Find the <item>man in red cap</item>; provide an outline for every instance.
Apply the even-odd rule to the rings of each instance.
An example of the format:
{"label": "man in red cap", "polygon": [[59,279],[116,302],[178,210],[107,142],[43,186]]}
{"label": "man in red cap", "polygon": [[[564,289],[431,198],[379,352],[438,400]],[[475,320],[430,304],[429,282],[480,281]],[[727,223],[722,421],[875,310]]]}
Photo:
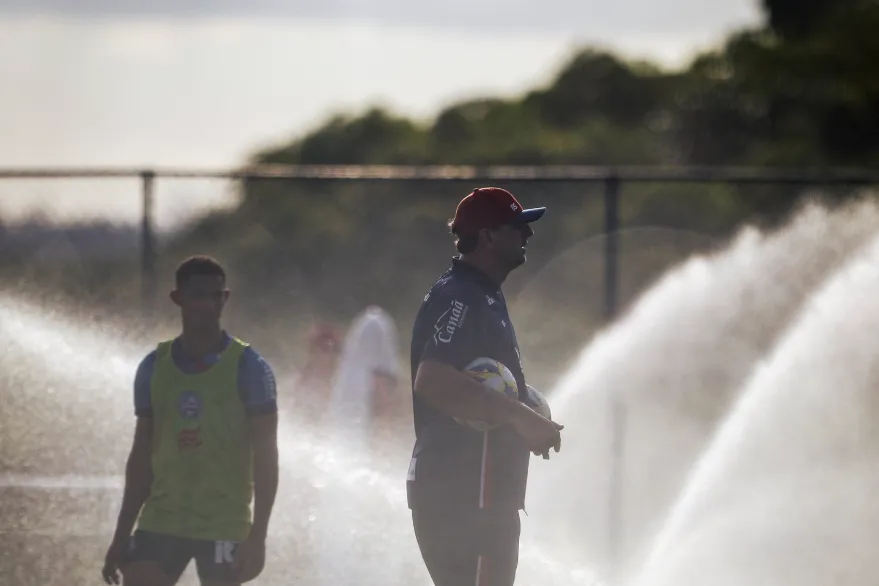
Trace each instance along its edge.
{"label": "man in red cap", "polygon": [[[548,456],[551,449],[559,450],[561,426],[539,413],[548,414],[536,394],[525,382],[517,341],[501,287],[508,274],[525,262],[527,242],[534,233],[530,224],[543,216],[545,208],[525,209],[509,191],[494,187],[478,188],[460,202],[450,226],[459,255],[426,295],[413,327],[411,351],[411,369],[416,440],[407,478],[407,490],[416,538],[425,564],[436,586],[512,586],[516,576],[520,527],[519,512],[523,507],[531,452]],[[515,375],[519,400],[488,389],[463,372],[467,365],[480,356],[500,361]],[[488,422],[496,425],[487,432],[456,423],[456,419]]]}

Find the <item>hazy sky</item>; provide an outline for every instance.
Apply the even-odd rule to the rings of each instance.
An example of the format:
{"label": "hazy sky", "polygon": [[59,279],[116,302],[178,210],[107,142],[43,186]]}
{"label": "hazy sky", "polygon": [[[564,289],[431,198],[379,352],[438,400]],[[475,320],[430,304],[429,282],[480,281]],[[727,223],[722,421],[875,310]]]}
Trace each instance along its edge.
{"label": "hazy sky", "polygon": [[526,31],[546,30],[558,33],[593,34],[598,31],[683,33],[707,28],[714,29],[749,20],[755,15],[755,2],[704,0],[620,0],[613,2],[590,0],[450,0],[432,3],[407,0],[317,0],[308,1],[282,0],[61,0],[1,0],[0,10],[12,15],[81,15],[113,18],[150,16],[197,19],[206,17],[259,18],[267,17],[287,20],[320,19],[330,22],[365,20],[388,24],[504,31],[515,29]]}
{"label": "hazy sky", "polygon": [[[693,51],[714,43],[730,30],[759,21],[759,8],[753,0],[455,0],[437,4],[399,0],[330,0],[314,2],[206,0],[0,0],[0,166],[107,165],[140,165],[220,167],[238,163],[253,150],[299,135],[339,110],[358,111],[370,104],[383,104],[408,115],[427,118],[449,102],[479,95],[511,95],[549,81],[569,53],[581,45],[593,44],[672,65],[684,64]],[[39,182],[24,184],[0,183],[0,212],[20,214],[49,200],[62,216],[85,202],[113,217],[130,217],[136,210],[137,196],[119,198],[119,188],[90,183],[84,200],[81,185]],[[164,190],[185,199],[185,209],[199,209],[204,202],[220,200],[217,185]],[[180,205],[160,201],[164,224],[184,215]]]}

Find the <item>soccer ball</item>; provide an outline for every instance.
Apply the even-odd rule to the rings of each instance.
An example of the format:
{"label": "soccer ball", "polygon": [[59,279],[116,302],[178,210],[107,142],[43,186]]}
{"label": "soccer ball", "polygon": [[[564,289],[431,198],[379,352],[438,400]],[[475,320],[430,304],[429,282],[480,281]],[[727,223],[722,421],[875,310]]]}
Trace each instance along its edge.
{"label": "soccer ball", "polygon": [[[487,357],[479,357],[464,368],[464,372],[478,381],[492,391],[506,394],[510,398],[517,399],[519,394],[516,380],[513,374],[505,365],[498,361]],[[489,431],[498,425],[480,421],[466,420],[455,417],[456,422],[473,430],[482,432]]]}
{"label": "soccer ball", "polygon": [[533,409],[536,412],[545,418],[551,420],[551,410],[548,402],[542,393],[541,393],[529,384],[526,384],[529,398],[536,404]]}

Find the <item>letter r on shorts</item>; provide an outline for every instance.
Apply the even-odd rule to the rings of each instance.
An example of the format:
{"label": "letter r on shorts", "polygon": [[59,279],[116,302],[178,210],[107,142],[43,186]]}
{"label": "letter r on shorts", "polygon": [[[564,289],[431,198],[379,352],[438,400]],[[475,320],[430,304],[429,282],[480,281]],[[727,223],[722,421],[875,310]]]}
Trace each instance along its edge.
{"label": "letter r on shorts", "polygon": [[232,563],[236,543],[231,541],[217,541],[215,544],[215,564],[219,565],[223,564]]}

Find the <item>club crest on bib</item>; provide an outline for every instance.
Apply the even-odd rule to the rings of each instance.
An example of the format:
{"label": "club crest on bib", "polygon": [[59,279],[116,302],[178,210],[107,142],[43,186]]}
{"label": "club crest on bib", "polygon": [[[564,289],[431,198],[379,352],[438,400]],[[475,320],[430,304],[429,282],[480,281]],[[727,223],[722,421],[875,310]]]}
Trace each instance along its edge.
{"label": "club crest on bib", "polygon": [[196,419],[201,415],[202,407],[202,403],[197,394],[191,391],[186,391],[180,395],[179,402],[178,404],[180,413],[183,418],[191,420]]}

